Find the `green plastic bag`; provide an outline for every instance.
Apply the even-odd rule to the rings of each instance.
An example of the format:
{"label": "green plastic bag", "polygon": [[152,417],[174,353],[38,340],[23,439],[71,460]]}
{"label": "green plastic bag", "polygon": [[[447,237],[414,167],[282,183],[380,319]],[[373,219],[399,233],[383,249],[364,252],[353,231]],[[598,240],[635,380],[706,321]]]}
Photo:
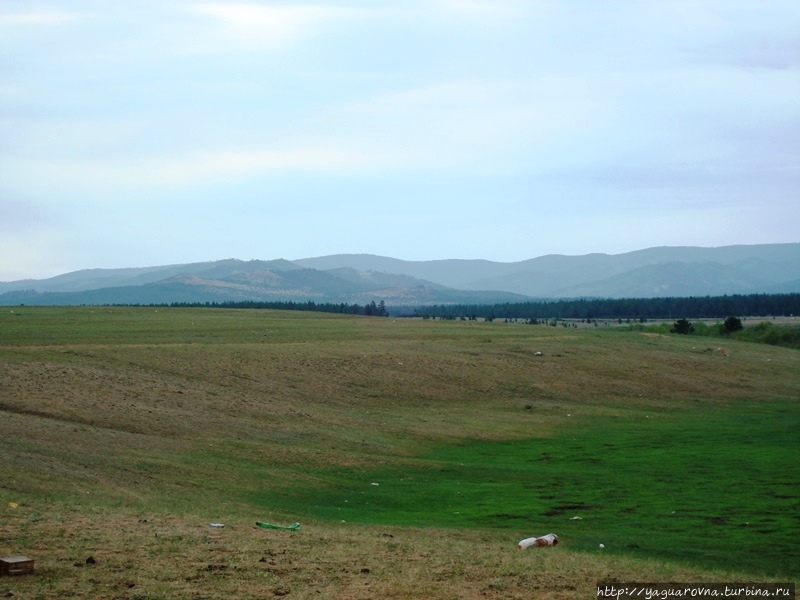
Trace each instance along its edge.
{"label": "green plastic bag", "polygon": [[257,521],[256,524],[259,527],[269,529],[274,529],[295,531],[299,529],[301,523],[297,522],[291,525],[287,526],[276,525],[265,522]]}

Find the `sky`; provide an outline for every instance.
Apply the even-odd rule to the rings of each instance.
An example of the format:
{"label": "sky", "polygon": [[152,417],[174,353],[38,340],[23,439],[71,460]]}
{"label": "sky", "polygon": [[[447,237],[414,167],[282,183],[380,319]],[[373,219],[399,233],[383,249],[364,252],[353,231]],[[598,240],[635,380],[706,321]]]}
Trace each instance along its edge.
{"label": "sky", "polygon": [[184,0],[0,0],[0,281],[46,277],[86,268],[140,267],[225,259],[294,259],[343,253],[367,253],[409,260],[476,258],[512,262],[549,254],[622,253],[655,246],[715,246],[800,242],[800,3],[795,0],[538,0],[206,1]]}

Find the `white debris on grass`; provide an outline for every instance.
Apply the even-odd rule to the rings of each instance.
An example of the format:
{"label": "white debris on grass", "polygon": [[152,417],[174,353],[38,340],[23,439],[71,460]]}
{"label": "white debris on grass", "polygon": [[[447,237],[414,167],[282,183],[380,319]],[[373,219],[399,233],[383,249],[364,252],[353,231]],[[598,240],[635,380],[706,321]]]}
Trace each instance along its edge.
{"label": "white debris on grass", "polygon": [[558,535],[550,533],[543,536],[537,537],[532,537],[521,540],[518,544],[518,549],[524,549],[530,547],[535,547],[554,546],[558,544]]}

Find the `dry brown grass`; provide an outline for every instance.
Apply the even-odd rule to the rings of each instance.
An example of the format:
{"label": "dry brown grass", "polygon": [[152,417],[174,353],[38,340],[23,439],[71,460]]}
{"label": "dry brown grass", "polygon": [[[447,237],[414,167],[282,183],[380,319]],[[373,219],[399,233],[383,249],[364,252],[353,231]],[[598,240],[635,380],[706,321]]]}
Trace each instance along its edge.
{"label": "dry brown grass", "polygon": [[232,517],[221,530],[195,516],[136,512],[123,508],[80,507],[57,503],[39,502],[14,509],[4,508],[0,536],[0,555],[19,552],[37,560],[34,574],[0,579],[0,596],[11,593],[15,599],[61,598],[126,599],[252,599],[269,597],[354,599],[395,598],[462,599],[593,598],[595,583],[611,581],[742,581],[747,575],[703,571],[667,563],[609,556],[574,553],[564,546],[520,551],[508,533],[357,526],[345,524],[308,523],[295,532],[259,529],[243,516]]}

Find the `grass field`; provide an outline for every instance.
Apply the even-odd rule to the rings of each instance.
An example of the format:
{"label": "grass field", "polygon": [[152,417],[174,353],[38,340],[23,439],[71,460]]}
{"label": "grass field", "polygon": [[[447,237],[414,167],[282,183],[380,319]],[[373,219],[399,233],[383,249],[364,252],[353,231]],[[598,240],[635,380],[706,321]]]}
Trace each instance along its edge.
{"label": "grass field", "polygon": [[[713,340],[600,328],[579,330],[500,323],[372,318],[292,312],[204,309],[88,307],[59,308],[3,307],[0,316],[0,555],[24,554],[36,559],[36,575],[0,579],[0,592],[19,598],[259,598],[272,596],[353,598],[588,597],[597,581],[785,581],[798,579],[800,518],[800,352],[733,340],[718,349]],[[560,536],[557,548],[517,551],[519,539],[552,532]],[[303,524],[298,532],[257,529],[257,521]]]}

